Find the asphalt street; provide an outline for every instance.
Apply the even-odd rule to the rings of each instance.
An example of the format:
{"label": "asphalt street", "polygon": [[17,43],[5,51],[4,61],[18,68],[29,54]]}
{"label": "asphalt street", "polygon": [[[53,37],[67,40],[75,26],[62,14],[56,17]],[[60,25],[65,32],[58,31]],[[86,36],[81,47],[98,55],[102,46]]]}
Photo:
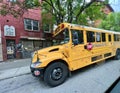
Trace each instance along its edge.
{"label": "asphalt street", "polygon": [[[14,76],[9,78],[3,79],[0,80],[0,93],[104,93],[113,83],[120,75],[120,60],[116,61],[117,60],[107,60],[107,61],[100,64],[91,65],[87,67],[80,69],[76,71],[72,72],[72,76],[67,79],[64,83],[56,87],[50,88],[52,87],[47,86],[45,82],[41,79],[34,77],[29,73],[26,73]],[[11,69],[1,71],[5,73],[2,74],[2,72],[0,76],[4,74],[9,76],[10,73],[8,72],[14,72],[15,69],[15,73],[20,71],[23,72],[27,70],[30,72],[29,68],[24,69],[20,69],[23,67],[17,68],[10,70]],[[25,61],[29,60],[31,59],[28,59]],[[5,71],[7,72],[4,72]]]}

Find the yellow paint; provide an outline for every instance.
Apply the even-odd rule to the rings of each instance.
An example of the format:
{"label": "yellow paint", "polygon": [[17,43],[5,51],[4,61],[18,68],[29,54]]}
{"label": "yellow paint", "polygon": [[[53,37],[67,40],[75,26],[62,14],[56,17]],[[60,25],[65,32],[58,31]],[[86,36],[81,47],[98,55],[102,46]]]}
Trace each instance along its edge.
{"label": "yellow paint", "polygon": [[[54,61],[54,62],[58,62],[60,60],[65,61],[68,66],[69,70],[72,71],[86,66],[91,64],[96,63],[102,60],[104,60],[110,57],[112,57],[116,55],[116,51],[119,47],[120,50],[120,33],[112,31],[105,30],[89,27],[73,24],[67,23],[63,23],[59,25],[53,33],[53,37],[54,37],[60,33],[60,32],[66,28],[70,29],[69,30],[69,42],[65,44],[54,46],[42,49],[35,52],[33,57],[32,59],[32,63],[36,62],[39,58],[39,61],[42,63],[36,68],[44,68],[49,64]],[[102,42],[102,39],[101,42],[97,42],[95,39],[95,42],[92,42],[93,47],[92,50],[89,50],[85,49],[85,46],[90,42],[87,42],[87,37],[86,33],[87,31],[91,31],[97,33],[95,32],[101,33],[105,33],[106,38],[106,42]],[[83,44],[73,45],[72,40],[72,38],[71,29],[80,30],[84,31],[83,32],[83,37],[84,42]],[[117,34],[119,37],[119,41],[114,41],[114,34]],[[111,36],[111,41],[108,40],[108,35],[110,34]],[[106,57],[103,55],[107,54],[106,55],[112,54],[110,56]],[[51,50],[55,50],[53,49],[58,49],[56,50],[51,52]],[[97,60],[96,60],[97,58],[101,58]],[[96,39],[96,35],[95,33],[95,37]],[[101,56],[102,58],[98,57]]]}

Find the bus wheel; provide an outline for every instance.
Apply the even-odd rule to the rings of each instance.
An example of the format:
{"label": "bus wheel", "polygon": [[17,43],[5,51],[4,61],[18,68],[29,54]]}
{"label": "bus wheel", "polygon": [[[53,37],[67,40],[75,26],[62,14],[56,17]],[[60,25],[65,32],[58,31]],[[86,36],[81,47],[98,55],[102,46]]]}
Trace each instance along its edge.
{"label": "bus wheel", "polygon": [[46,83],[50,86],[54,87],[63,83],[66,79],[68,75],[68,70],[67,66],[63,63],[59,62],[55,62],[57,63],[54,63],[48,66],[45,71],[44,75],[44,79]]}
{"label": "bus wheel", "polygon": [[115,59],[118,60],[120,59],[120,50],[117,50],[116,53]]}

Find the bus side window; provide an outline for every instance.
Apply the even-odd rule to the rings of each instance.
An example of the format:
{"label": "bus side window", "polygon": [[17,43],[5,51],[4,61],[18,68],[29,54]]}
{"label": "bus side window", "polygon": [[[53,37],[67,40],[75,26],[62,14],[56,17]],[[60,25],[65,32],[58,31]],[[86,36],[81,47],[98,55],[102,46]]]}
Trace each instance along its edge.
{"label": "bus side window", "polygon": [[90,31],[87,31],[87,42],[95,42],[95,33]]}
{"label": "bus side window", "polygon": [[102,42],[105,42],[106,40],[106,34],[104,33],[102,33]]}
{"label": "bus side window", "polygon": [[117,41],[119,41],[119,35],[117,35]]}
{"label": "bus side window", "polygon": [[114,41],[119,41],[119,35],[115,34],[114,35]]}
{"label": "bus side window", "polygon": [[101,42],[101,33],[98,33],[97,31],[96,36],[96,40],[97,42]]}
{"label": "bus side window", "polygon": [[74,45],[83,44],[84,40],[83,42],[83,31],[79,30],[72,30],[72,40],[74,44]]}
{"label": "bus side window", "polygon": [[109,33],[108,37],[108,41],[111,42],[111,35]]}
{"label": "bus side window", "polygon": [[120,34],[119,36],[119,42],[120,40]]}
{"label": "bus side window", "polygon": [[84,38],[83,35],[83,31],[81,29],[79,32],[78,30],[78,35],[79,39],[78,37],[79,41],[79,44],[83,44],[84,43],[83,38]]}
{"label": "bus side window", "polygon": [[116,35],[114,33],[114,41],[116,41]]}

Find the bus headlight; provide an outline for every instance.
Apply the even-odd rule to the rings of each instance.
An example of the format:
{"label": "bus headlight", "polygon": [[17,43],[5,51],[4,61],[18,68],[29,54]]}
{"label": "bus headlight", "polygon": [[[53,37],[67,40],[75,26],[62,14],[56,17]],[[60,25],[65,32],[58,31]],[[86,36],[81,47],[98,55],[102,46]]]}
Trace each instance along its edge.
{"label": "bus headlight", "polygon": [[38,61],[36,62],[31,64],[31,67],[34,68],[38,67],[38,66],[42,63]]}
{"label": "bus headlight", "polygon": [[33,58],[35,53],[33,51],[31,54],[31,58]]}

